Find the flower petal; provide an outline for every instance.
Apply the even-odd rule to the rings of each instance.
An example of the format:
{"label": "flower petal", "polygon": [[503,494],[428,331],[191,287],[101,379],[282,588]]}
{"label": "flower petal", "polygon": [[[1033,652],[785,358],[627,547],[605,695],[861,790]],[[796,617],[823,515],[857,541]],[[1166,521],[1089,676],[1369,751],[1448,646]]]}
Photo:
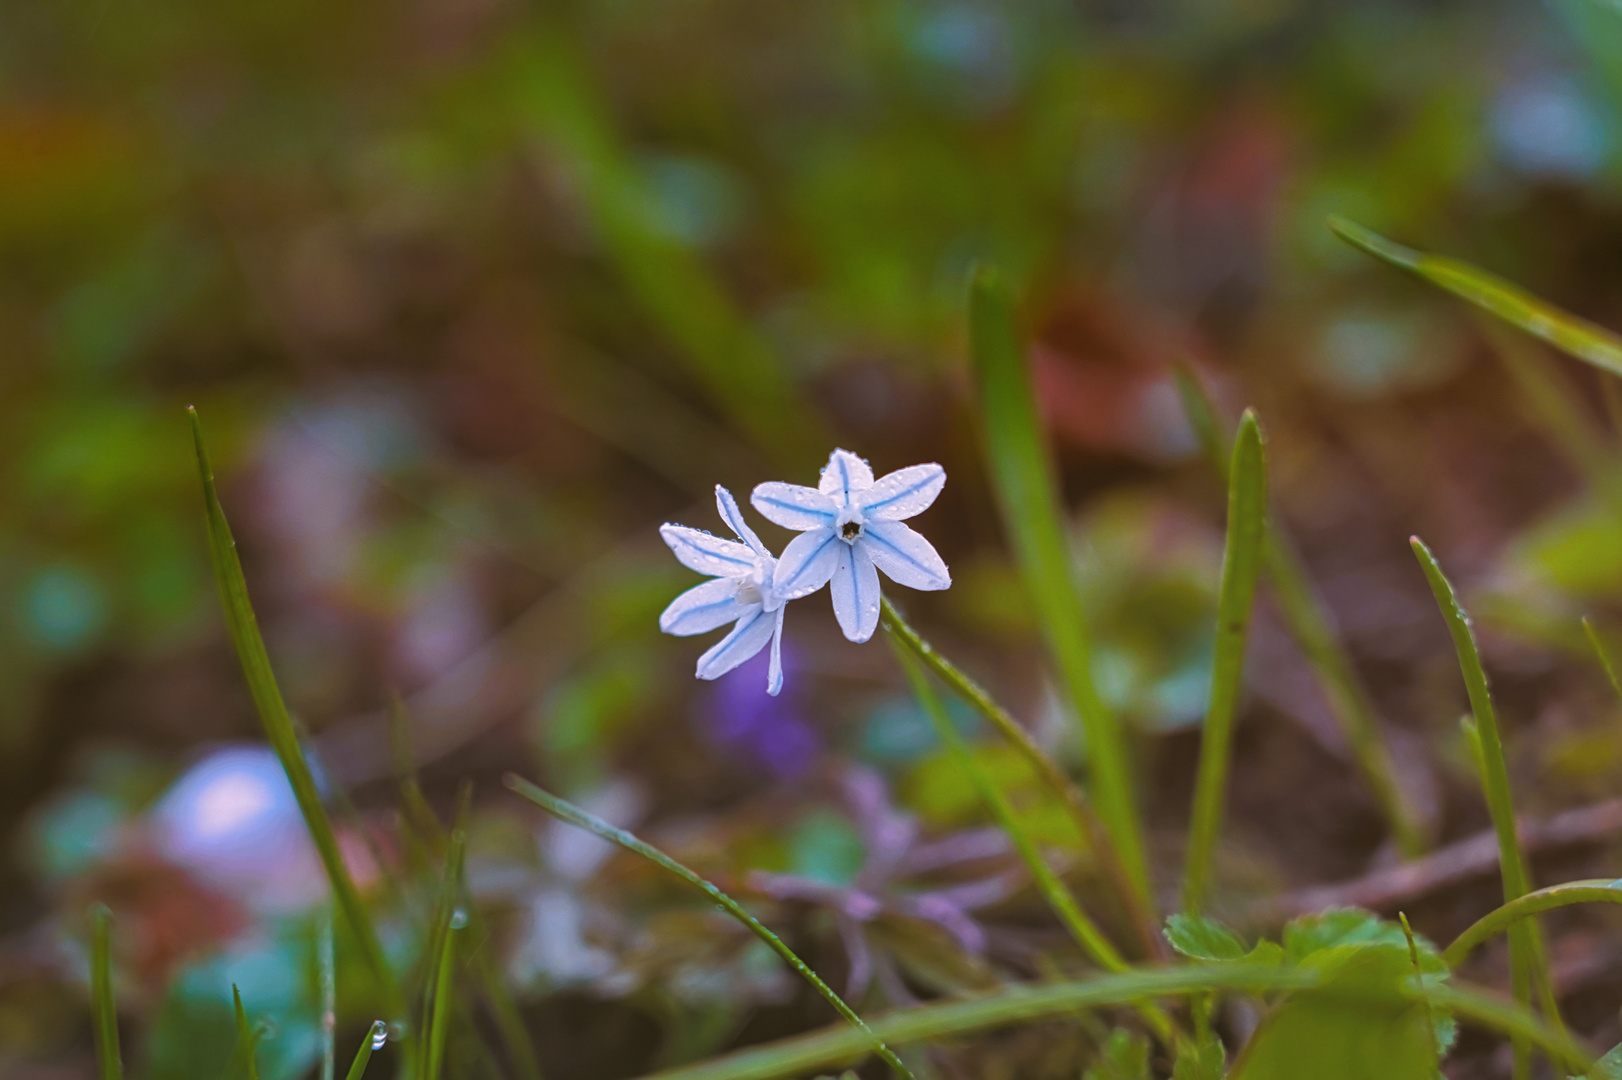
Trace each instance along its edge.
{"label": "flower petal", "polygon": [[723,639],[704,653],[698,660],[696,674],[699,679],[711,680],[719,677],[757,654],[769,641],[777,624],[776,618],[765,613],[759,605],[751,605],[749,610]]}
{"label": "flower petal", "polygon": [[777,562],[772,587],[774,597],[784,602],[815,592],[828,582],[839,563],[839,548],[848,547],[837,535],[831,525],[805,532],[790,542]]}
{"label": "flower petal", "polygon": [[852,493],[866,489],[874,483],[874,475],[868,463],[854,454],[842,449],[835,449],[831,455],[828,463],[821,472],[819,483],[819,491],[834,498],[841,505],[848,505]]}
{"label": "flower petal", "polygon": [[734,498],[728,490],[718,484],[715,489],[718,510],[724,522],[758,555],[770,555],[768,551],[744,519]]}
{"label": "flower petal", "polygon": [[680,636],[687,636],[708,632],[742,617],[752,605],[738,601],[738,584],[734,579],[718,578],[707,581],[684,592],[674,599],[660,616],[659,625],[664,633]]}
{"label": "flower petal", "polygon": [[918,590],[943,590],[950,587],[951,579],[947,566],[927,539],[901,521],[868,521],[857,545],[868,553],[877,568],[898,583]]}
{"label": "flower petal", "polygon": [[867,641],[876,630],[880,612],[880,587],[876,568],[863,545],[849,545],[839,541],[839,564],[831,580],[830,586],[836,618],[847,639],[858,643]]}
{"label": "flower petal", "polygon": [[931,463],[912,466],[887,474],[857,496],[857,502],[867,517],[885,520],[900,520],[912,517],[926,509],[934,502],[944,486],[946,475],[944,469],[938,464]]}
{"label": "flower petal", "polygon": [[787,528],[803,531],[817,528],[831,524],[839,509],[830,496],[810,488],[779,482],[766,482],[756,486],[751,495],[751,503],[766,518]]}
{"label": "flower petal", "polygon": [[744,544],[718,537],[698,529],[668,523],[661,526],[660,534],[680,562],[695,571],[715,577],[740,577],[752,573],[755,565],[755,554]]}
{"label": "flower petal", "polygon": [[781,646],[785,608],[779,607],[775,613],[775,625],[772,635],[770,660],[767,691],[770,696],[778,696],[783,685],[783,673],[781,655]]}

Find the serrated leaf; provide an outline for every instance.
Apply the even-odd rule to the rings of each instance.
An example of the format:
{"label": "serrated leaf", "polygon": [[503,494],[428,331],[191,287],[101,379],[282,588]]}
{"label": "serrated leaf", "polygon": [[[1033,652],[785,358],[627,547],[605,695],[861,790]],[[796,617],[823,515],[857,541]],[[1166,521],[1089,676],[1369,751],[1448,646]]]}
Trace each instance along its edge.
{"label": "serrated leaf", "polygon": [[1241,940],[1228,928],[1216,920],[1204,916],[1175,914],[1168,917],[1164,933],[1169,944],[1179,953],[1192,959],[1207,961],[1232,961],[1244,958],[1247,951]]}
{"label": "serrated leaf", "polygon": [[[1407,939],[1401,926],[1362,909],[1344,908],[1300,917],[1287,924],[1283,934],[1285,959],[1292,963],[1301,963],[1316,954],[1347,946],[1369,946],[1392,947],[1407,955]],[[1438,971],[1446,969],[1433,945],[1422,938],[1416,938],[1421,970]]]}

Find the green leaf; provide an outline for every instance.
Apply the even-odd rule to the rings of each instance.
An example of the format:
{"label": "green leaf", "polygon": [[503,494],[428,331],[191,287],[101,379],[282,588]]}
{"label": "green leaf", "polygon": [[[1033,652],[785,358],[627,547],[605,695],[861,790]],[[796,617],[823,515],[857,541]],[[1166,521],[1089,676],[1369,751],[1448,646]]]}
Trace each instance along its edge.
{"label": "green leaf", "polygon": [[982,268],[973,277],[970,292],[971,355],[989,470],[1006,529],[1065,692],[1083,727],[1091,781],[1090,790],[1104,825],[1145,908],[1150,895],[1131,763],[1119,721],[1103,704],[1093,683],[1091,643],[1072,569],[1071,554],[1053,470],[1039,424],[1022,341],[1015,327],[1012,296],[995,272]]}
{"label": "green leaf", "polygon": [[1551,305],[1514,284],[1460,260],[1428,254],[1392,242],[1343,218],[1330,218],[1329,227],[1342,240],[1390,264],[1409,271],[1501,319],[1575,357],[1614,374],[1622,375],[1622,339],[1609,331]]}
{"label": "green leaf", "polygon": [[1607,1052],[1595,1062],[1593,1067],[1588,1074],[1589,1080],[1622,1080],[1622,1043]]}
{"label": "green leaf", "polygon": [[1409,974],[1407,949],[1365,948],[1336,965],[1323,988],[1294,994],[1275,1009],[1258,1028],[1233,1068],[1231,1080],[1369,1080],[1435,1080],[1437,1066],[1435,1045],[1425,1003],[1403,999],[1401,989]]}
{"label": "green leaf", "polygon": [[405,1016],[405,1000],[384,955],[376,929],[350,875],[275,678],[254,613],[232,534],[217,493],[197,413],[194,407],[189,411],[203,492],[210,553],[229,631],[265,733],[288,778],[298,805],[338,903],[350,925],[365,960],[382,989],[390,1011],[397,1017]]}
{"label": "green leaf", "polygon": [[1207,961],[1232,961],[1244,958],[1246,950],[1239,938],[1223,924],[1209,917],[1181,914],[1173,914],[1166,921],[1165,938],[1177,952],[1192,959]]}
{"label": "green leaf", "polygon": [[92,935],[91,948],[91,984],[96,1048],[101,1080],[122,1080],[123,1072],[119,1043],[116,1004],[112,984],[111,943],[111,912],[105,905],[97,904],[91,908],[90,917]]}
{"label": "green leaf", "polygon": [[1083,1074],[1083,1080],[1150,1080],[1149,1055],[1149,1044],[1141,1035],[1123,1028],[1113,1029],[1102,1046],[1096,1064],[1086,1070]]}
{"label": "green leaf", "polygon": [[1243,684],[1244,655],[1257,581],[1262,567],[1267,503],[1265,460],[1261,431],[1252,411],[1244,413],[1233,448],[1230,472],[1227,535],[1220,589],[1210,700],[1202,736],[1200,761],[1194,797],[1182,902],[1186,913],[1198,914],[1208,894],[1223,809],[1236,713]]}
{"label": "green leaf", "polygon": [[[1353,908],[1342,908],[1298,917],[1286,925],[1283,934],[1283,942],[1286,958],[1290,963],[1300,963],[1321,952],[1349,946],[1387,946],[1407,952],[1407,939],[1400,924],[1381,919],[1369,911]],[[1421,956],[1435,956],[1435,949],[1424,943],[1421,950]]]}
{"label": "green leaf", "polygon": [[[684,865],[633,835],[546,791],[509,772],[503,779],[508,788],[559,819],[584,829],[648,860],[697,887],[769,946],[820,994],[863,1037],[857,1049],[876,1052],[898,1076],[914,1080],[912,1073],[888,1047],[831,987],[776,935],[745,910],[737,901]],[[814,1065],[827,1063],[819,1060]]]}

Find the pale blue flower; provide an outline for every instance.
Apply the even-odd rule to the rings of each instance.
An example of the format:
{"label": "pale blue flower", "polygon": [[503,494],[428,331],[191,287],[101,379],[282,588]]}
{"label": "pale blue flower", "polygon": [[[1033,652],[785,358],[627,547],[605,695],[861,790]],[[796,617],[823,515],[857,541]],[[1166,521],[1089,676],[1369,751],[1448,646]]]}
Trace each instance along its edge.
{"label": "pale blue flower", "polygon": [[858,643],[870,639],[877,626],[880,610],[879,569],[899,584],[922,590],[944,590],[952,584],[948,569],[930,542],[902,522],[926,510],[941,492],[947,477],[939,464],[920,464],[896,471],[876,480],[866,460],[836,448],[822,472],[818,489],[777,482],[759,484],[750,499],[759,513],[780,525],[803,532],[789,544],[776,564],[772,590],[781,602],[805,596],[829,583],[836,617],[847,638]]}
{"label": "pale blue flower", "polygon": [[681,593],[660,616],[660,628],[666,633],[683,636],[702,634],[733,622],[732,630],[698,659],[696,674],[699,679],[713,680],[757,654],[768,642],[772,643],[767,692],[775,696],[782,688],[781,640],[785,600],[773,588],[776,560],[744,520],[732,495],[720,485],[715,488],[719,514],[741,541],[728,540],[697,529],[668,523],[660,527],[661,536],[684,566],[715,578]]}

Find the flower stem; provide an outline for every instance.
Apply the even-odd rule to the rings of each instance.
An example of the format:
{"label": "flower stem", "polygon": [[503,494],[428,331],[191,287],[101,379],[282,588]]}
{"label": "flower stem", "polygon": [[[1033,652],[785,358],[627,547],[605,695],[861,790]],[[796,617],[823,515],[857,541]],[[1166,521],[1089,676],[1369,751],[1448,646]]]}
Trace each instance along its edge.
{"label": "flower stem", "polygon": [[[1006,797],[971,752],[964,739],[952,723],[918,659],[893,633],[890,642],[917,700],[939,736],[965,772],[1031,872],[1040,892],[1078,945],[1102,968],[1117,975],[1131,971],[1130,967],[1092,919],[1081,908],[1077,899],[1045,860]],[[1171,1045],[1178,1034],[1168,1015],[1152,1002],[1138,1003],[1146,1021],[1166,1044]]]}
{"label": "flower stem", "polygon": [[1067,809],[1108,878],[1148,957],[1164,957],[1164,949],[1157,929],[1159,920],[1148,899],[1132,886],[1132,878],[1096,812],[1078,788],[1020,724],[977,683],[922,638],[887,597],[881,600],[881,621],[885,628],[927,667],[956,692],[1021,753]]}

